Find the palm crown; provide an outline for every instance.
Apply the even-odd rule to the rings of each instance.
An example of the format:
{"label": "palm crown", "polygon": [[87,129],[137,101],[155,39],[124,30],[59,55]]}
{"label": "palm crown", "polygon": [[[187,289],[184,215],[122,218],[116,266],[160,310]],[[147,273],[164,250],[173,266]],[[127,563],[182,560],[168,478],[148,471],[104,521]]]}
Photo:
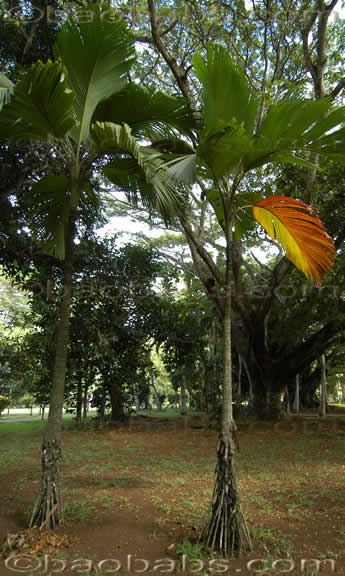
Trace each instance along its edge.
{"label": "palm crown", "polygon": [[[182,200],[171,177],[164,178],[164,186],[160,174],[164,162],[157,153],[147,146],[140,145],[135,136],[150,136],[164,130],[160,115],[165,115],[169,132],[181,126],[188,131],[188,118],[180,99],[152,93],[127,82],[127,74],[134,60],[134,39],[123,21],[117,19],[107,22],[101,6],[97,4],[87,7],[93,17],[86,23],[69,20],[58,34],[54,52],[56,59],[45,63],[38,61],[22,78],[16,87],[4,76],[0,76],[0,139],[45,140],[64,157],[66,171],[58,176],[46,175],[31,187],[32,198],[37,199],[37,210],[36,221],[31,224],[45,243],[60,258],[64,258],[66,227],[70,213],[77,208],[81,195],[87,194],[86,175],[95,159],[106,154],[113,158],[108,171],[116,170],[116,164],[121,159],[135,161],[144,172],[143,200],[152,207],[160,211],[168,219],[181,204]],[[132,189],[131,200],[135,199],[139,189]]]}
{"label": "palm crown", "polygon": [[[239,233],[241,228],[241,213],[248,217],[245,206],[254,195],[239,193],[239,184],[249,170],[271,163],[293,163],[303,167],[316,168],[308,159],[308,153],[315,152],[331,160],[344,162],[344,140],[345,130],[340,124],[345,121],[344,107],[333,108],[330,98],[317,101],[288,97],[270,108],[259,126],[257,126],[258,103],[242,70],[235,66],[225,48],[218,45],[208,44],[206,61],[197,53],[193,60],[195,72],[201,84],[201,125],[199,145],[193,153],[170,161],[168,173],[188,184],[194,182],[197,171],[215,185],[207,191],[207,196],[227,237],[230,242],[234,226]],[[281,243],[289,259],[318,285],[322,274],[331,267],[335,256],[335,247],[311,207],[292,198],[275,196],[255,202],[253,209],[254,216],[270,235]]]}

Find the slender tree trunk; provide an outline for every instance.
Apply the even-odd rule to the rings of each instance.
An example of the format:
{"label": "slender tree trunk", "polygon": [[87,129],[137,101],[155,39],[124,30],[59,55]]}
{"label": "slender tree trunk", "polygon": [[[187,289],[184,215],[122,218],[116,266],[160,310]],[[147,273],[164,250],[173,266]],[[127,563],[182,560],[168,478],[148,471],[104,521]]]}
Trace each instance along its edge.
{"label": "slender tree trunk", "polygon": [[62,456],[61,449],[61,431],[64,397],[64,390],[67,365],[67,358],[69,338],[70,311],[72,296],[73,254],[73,242],[75,231],[75,223],[73,215],[70,215],[65,245],[64,275],[63,292],[60,309],[60,315],[57,333],[56,350],[48,419],[46,430],[42,445],[42,466],[40,491],[34,507],[30,522],[30,527],[44,525],[45,529],[54,528],[58,524],[63,523],[63,506],[61,488],[60,461]]}
{"label": "slender tree trunk", "polygon": [[104,384],[103,383],[102,390],[101,401],[100,405],[99,414],[99,421],[98,426],[99,430],[104,428],[105,414],[106,393],[106,388]]}
{"label": "slender tree trunk", "polygon": [[288,385],[286,385],[285,392],[286,411],[286,412],[289,416],[290,412],[290,403],[289,394]]}
{"label": "slender tree trunk", "polygon": [[217,457],[216,480],[212,499],[207,520],[201,535],[201,540],[205,545],[207,549],[220,551],[226,557],[245,549],[251,549],[250,536],[241,510],[234,465],[234,457],[237,445],[236,426],[233,419],[232,400],[232,372],[231,339],[231,243],[228,236],[227,243],[227,252],[224,324],[224,373],[221,429],[217,451]]}
{"label": "slender tree trunk", "polygon": [[200,390],[198,403],[199,405],[198,409],[202,411],[207,411],[207,394],[206,375],[206,371],[205,364],[202,358],[200,358]]}
{"label": "slender tree trunk", "polygon": [[185,415],[187,413],[186,404],[186,381],[185,364],[183,367],[183,372],[181,381],[180,392],[180,411],[181,415]]}
{"label": "slender tree trunk", "polygon": [[326,417],[327,407],[327,386],[326,373],[325,356],[326,355],[322,354],[321,359],[321,370],[320,393],[320,415],[321,419]]}
{"label": "slender tree trunk", "polygon": [[76,417],[77,426],[81,425],[82,415],[82,397],[83,399],[82,392],[82,381],[81,376],[82,375],[78,374],[77,395]]}
{"label": "slender tree trunk", "polygon": [[296,413],[299,413],[300,409],[300,376],[298,373],[296,376],[296,380],[295,395],[293,408]]}
{"label": "slender tree trunk", "polygon": [[84,423],[87,421],[88,403],[88,391],[89,385],[87,381],[85,381],[83,395],[83,421]]}
{"label": "slender tree trunk", "polygon": [[159,395],[155,386],[154,380],[153,376],[151,379],[151,384],[153,391],[155,401],[157,408],[158,412],[162,410],[162,404],[160,400]]}
{"label": "slender tree trunk", "polygon": [[45,405],[42,405],[41,410],[42,418],[41,416],[42,421],[44,420],[45,412]]}
{"label": "slender tree trunk", "polygon": [[133,385],[134,400],[135,399],[136,412],[137,414],[140,410],[140,405],[139,396],[137,390],[137,385],[135,382]]}
{"label": "slender tree trunk", "polygon": [[248,406],[253,408],[254,404],[253,382],[252,376],[250,370],[246,361],[242,357],[242,362],[246,372],[249,384],[248,401]]}
{"label": "slender tree trunk", "polygon": [[238,376],[238,384],[237,388],[238,402],[241,403],[242,389],[242,359],[240,354],[238,354],[239,369]]}

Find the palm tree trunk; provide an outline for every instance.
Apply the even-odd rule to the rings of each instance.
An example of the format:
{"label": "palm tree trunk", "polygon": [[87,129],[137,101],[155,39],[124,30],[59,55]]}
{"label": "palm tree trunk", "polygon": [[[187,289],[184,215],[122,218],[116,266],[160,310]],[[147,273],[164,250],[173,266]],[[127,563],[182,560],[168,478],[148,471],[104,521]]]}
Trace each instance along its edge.
{"label": "palm tree trunk", "polygon": [[234,457],[237,445],[237,428],[233,418],[232,401],[232,367],[231,344],[231,282],[232,278],[231,267],[231,242],[228,238],[227,245],[227,253],[224,322],[224,373],[221,429],[217,451],[216,481],[207,520],[200,538],[205,545],[207,549],[219,551],[226,557],[245,549],[251,549],[250,536],[241,510],[234,465]]}
{"label": "palm tree trunk", "polygon": [[71,214],[66,237],[64,271],[63,292],[60,309],[60,316],[57,335],[55,361],[47,426],[42,445],[42,457],[41,480],[40,491],[34,507],[29,526],[42,526],[46,529],[53,528],[58,524],[63,523],[63,509],[61,489],[60,463],[62,455],[61,448],[61,431],[64,395],[64,390],[67,362],[67,356],[69,341],[70,310],[72,297],[73,251],[73,242],[75,231],[75,223]]}

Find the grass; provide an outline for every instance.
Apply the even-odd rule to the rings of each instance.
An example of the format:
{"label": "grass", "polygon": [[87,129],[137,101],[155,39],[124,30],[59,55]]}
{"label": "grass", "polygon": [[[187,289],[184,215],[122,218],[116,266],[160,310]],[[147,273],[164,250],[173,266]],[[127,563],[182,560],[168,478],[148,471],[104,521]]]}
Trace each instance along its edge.
{"label": "grass", "polygon": [[[196,431],[184,430],[172,432],[167,429],[135,431],[134,427],[98,432],[94,430],[77,430],[67,422],[63,434],[63,470],[66,501],[65,514],[68,524],[77,527],[79,522],[90,523],[106,514],[115,514],[120,510],[141,517],[144,511],[155,525],[158,540],[163,526],[175,541],[181,540],[181,530],[186,537],[173,549],[177,554],[200,557],[202,552],[191,536],[198,534],[212,495],[217,438],[216,433],[208,430]],[[337,537],[345,539],[342,521],[345,512],[342,489],[344,473],[344,437],[334,436],[324,439],[317,433],[269,434],[255,431],[240,433],[240,449],[236,461],[242,504],[257,547],[263,559],[293,557],[305,534],[309,532],[309,542],[318,537],[316,548],[337,557],[332,541],[323,542],[322,532],[335,533],[334,526],[339,526]],[[8,518],[30,516],[32,502],[39,486],[40,461],[40,443],[45,424],[40,421],[1,424],[0,469],[4,507]],[[321,527],[320,536],[313,534],[316,523]],[[289,526],[289,534],[284,533],[284,526]],[[309,557],[315,557],[315,553],[311,550]]]}

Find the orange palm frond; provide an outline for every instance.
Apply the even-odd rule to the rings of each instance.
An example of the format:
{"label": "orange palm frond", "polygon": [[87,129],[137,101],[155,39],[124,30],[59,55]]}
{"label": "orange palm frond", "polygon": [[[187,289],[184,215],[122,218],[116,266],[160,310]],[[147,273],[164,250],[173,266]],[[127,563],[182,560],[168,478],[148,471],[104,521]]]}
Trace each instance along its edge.
{"label": "orange palm frond", "polygon": [[336,254],[336,250],[331,238],[327,233],[322,223],[311,207],[299,200],[284,196],[271,196],[258,201],[253,207],[254,218],[261,224],[272,239],[277,239],[285,251],[286,257],[319,287],[321,278],[326,272],[332,268]]}

